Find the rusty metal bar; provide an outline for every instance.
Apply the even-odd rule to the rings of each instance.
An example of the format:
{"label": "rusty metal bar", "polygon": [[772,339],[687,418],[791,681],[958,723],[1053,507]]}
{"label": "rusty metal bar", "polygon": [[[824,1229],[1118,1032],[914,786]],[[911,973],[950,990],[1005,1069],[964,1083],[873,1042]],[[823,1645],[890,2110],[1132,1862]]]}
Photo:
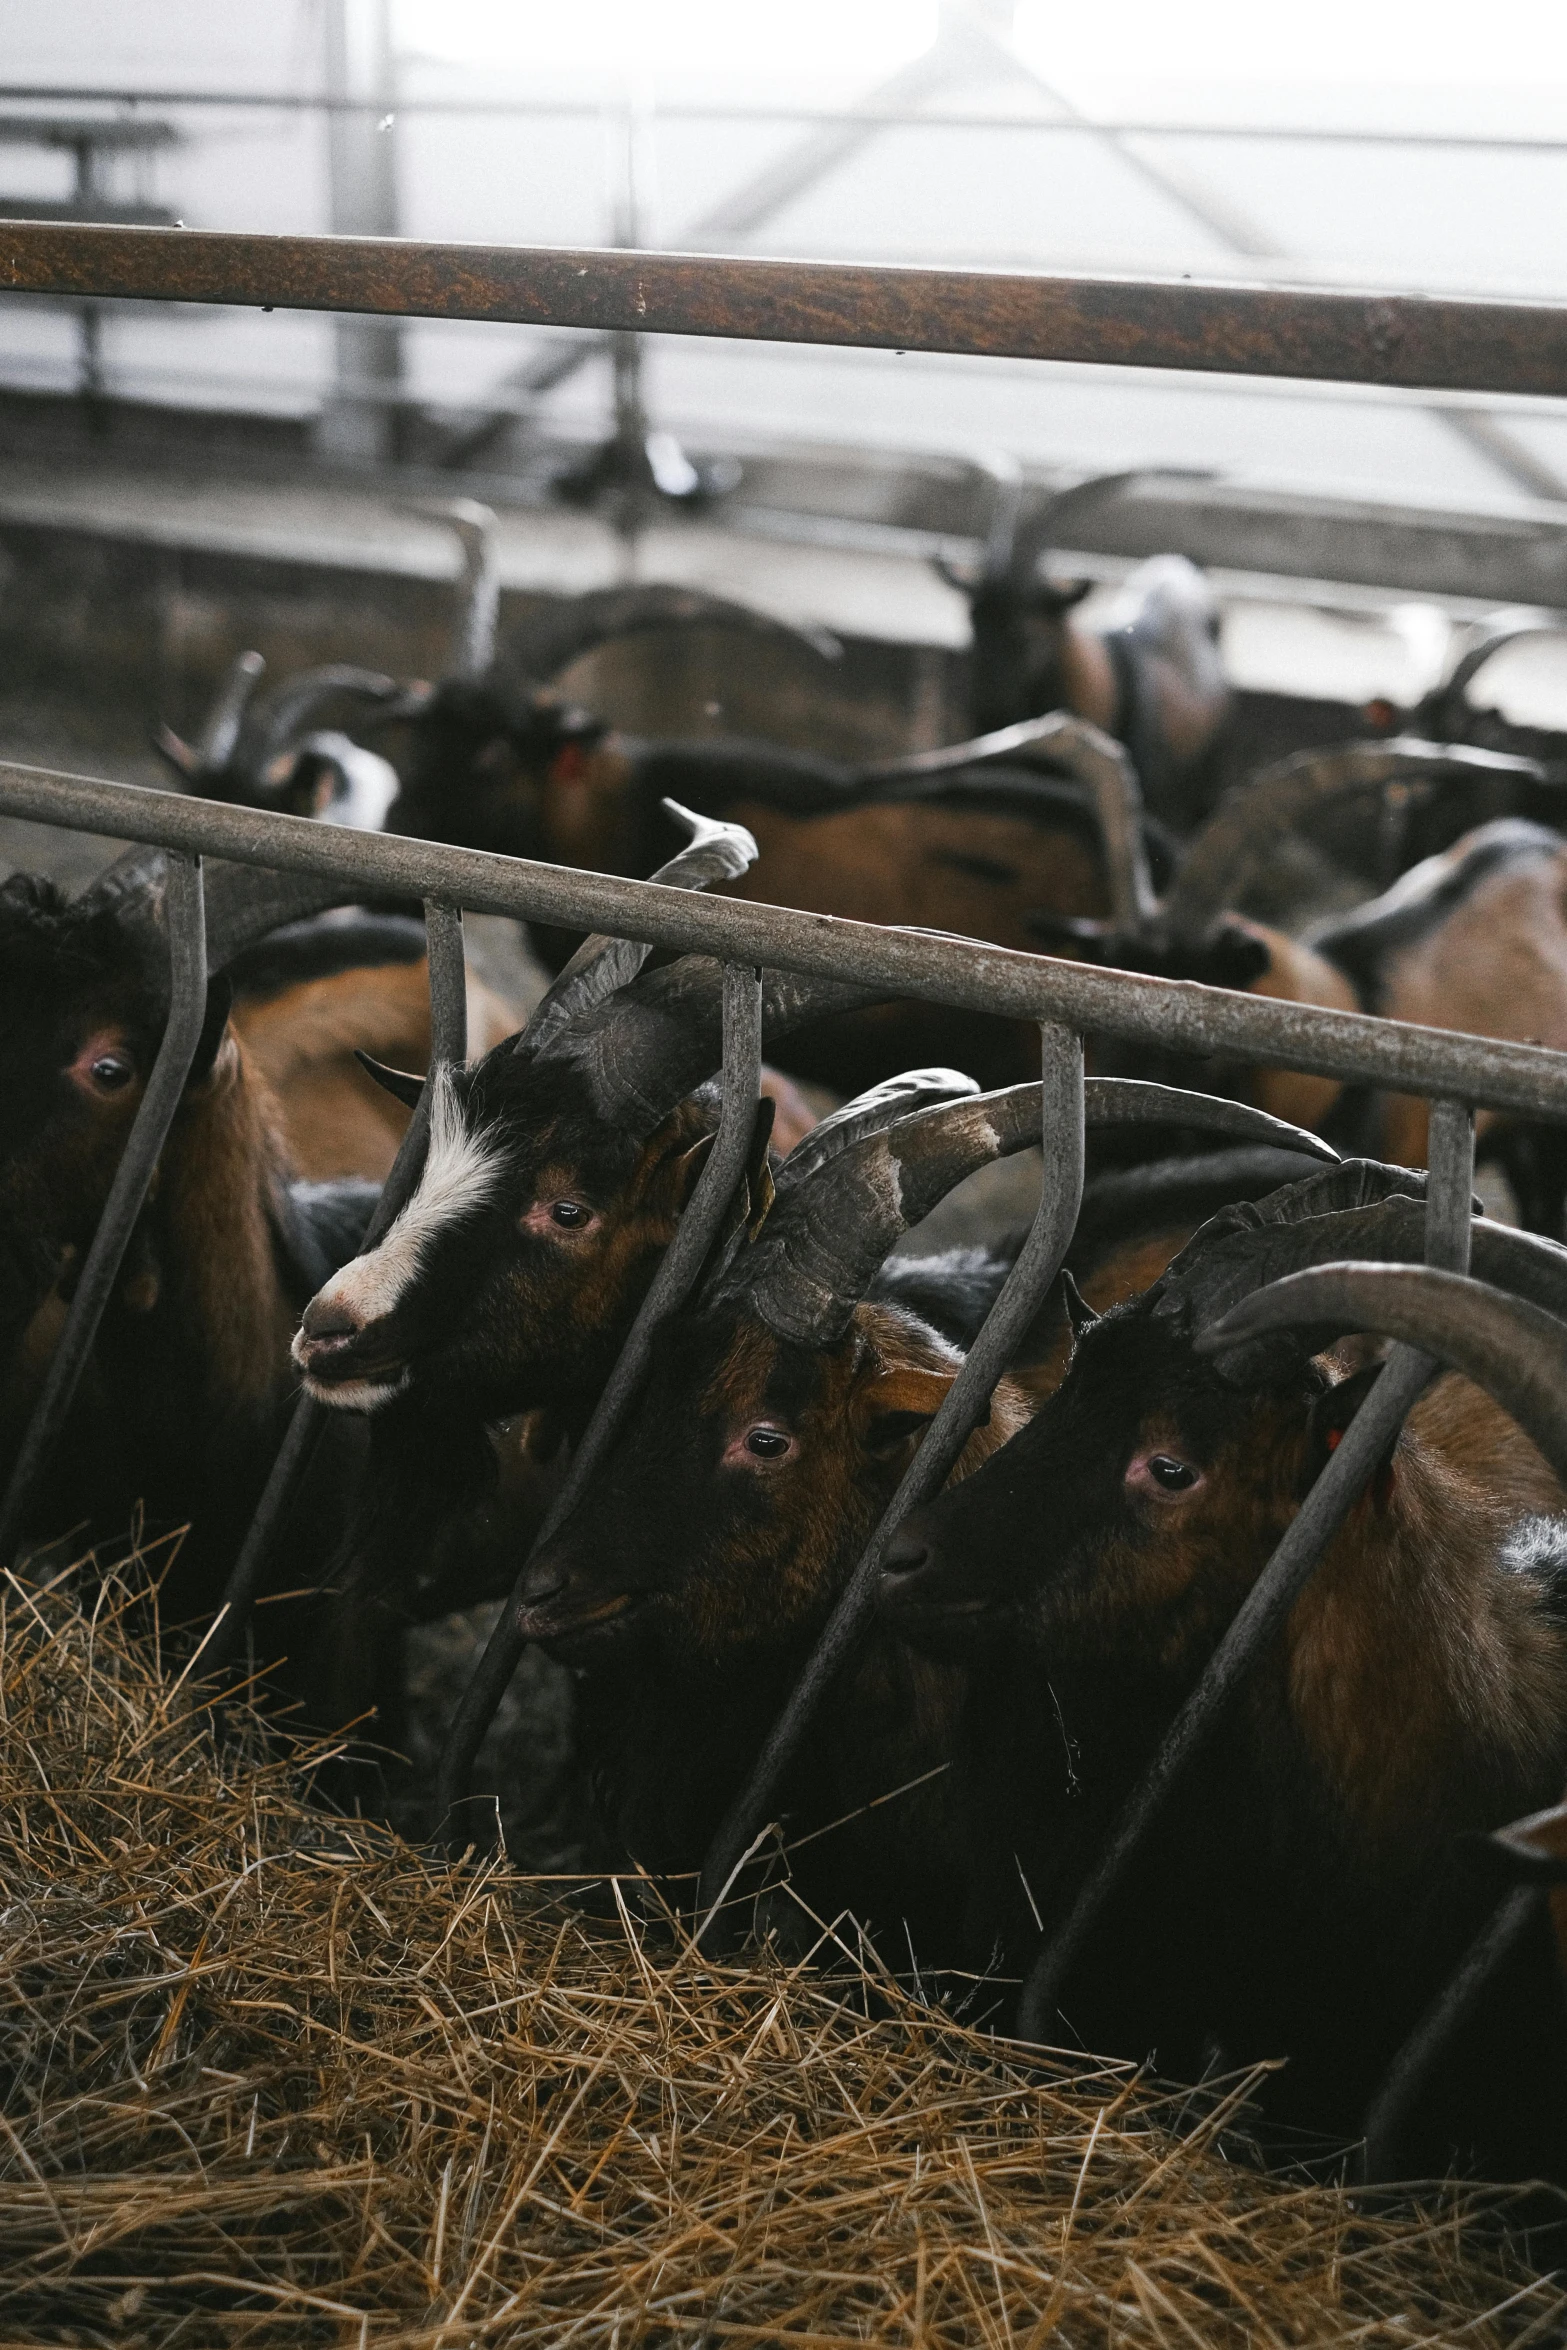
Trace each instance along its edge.
{"label": "rusty metal bar", "polygon": [[[273,1548],[311,1466],[331,1417],[330,1408],[300,1393],[202,1651],[204,1671],[221,1672],[237,1656],[246,1636],[251,1610]],[[466,1063],[466,973],[460,908],[428,899],[424,908],[428,946],[432,1044],[431,1069]],[[427,1085],[414,1112],[361,1243],[361,1252],[376,1246],[413,1191],[424,1162],[428,1131],[430,1092]]]}
{"label": "rusty metal bar", "polygon": [[0,1560],[7,1560],[22,1531],[26,1504],[68,1414],[187,1081],[204,1023],[208,986],[204,893],[199,857],[182,855],[169,858],[165,886],[171,989],[170,1007],[162,1042],[95,1231],[70,1310],[15,1463],[0,1509]]}
{"label": "rusty metal bar", "polygon": [[[1430,1358],[1402,1345],[1393,1347],[1383,1369],[1235,1617],[1119,1815],[1066,1920],[1040,1953],[1026,1981],[1019,2006],[1018,2037],[1041,2044],[1052,2039],[1061,1990],[1190,1763],[1221,1724],[1250,1673],[1281,1629],[1355,1502],[1437,1367]],[[1451,1099],[1432,1104],[1425,1261],[1463,1272],[1469,1261],[1473,1171],[1473,1118],[1468,1106]]]}
{"label": "rusty metal bar", "polygon": [[46,223],[0,225],[0,291],[483,321],[1022,358],[1454,391],[1567,396],[1567,310],[1552,305],[1449,296],[1303,290],[1252,284],[1034,274],[640,252]]}
{"label": "rusty metal bar", "polygon": [[574,1508],[604,1460],[646,1374],[654,1335],[663,1321],[683,1303],[709,1255],[743,1174],[754,1128],[761,1067],[761,971],[726,965],[723,976],[722,1104],[713,1147],[575,1455],[565,1485],[552,1506],[462,1696],[449,1729],[438,1772],[435,1807],[435,1830],[462,1842],[462,1816],[478,1749],[528,1642],[519,1625],[527,1564]]}
{"label": "rusty metal bar", "polygon": [[749,1779],[733,1802],[704,1861],[698,1891],[696,1941],[709,1937],[736,1876],[765,1824],[780,1786],[823,1700],[874,1610],[883,1558],[903,1519],[940,1488],[989,1405],[991,1394],[1060,1269],[1078,1219],[1084,1172],[1084,1079],[1082,1038],[1068,1029],[1047,1022],[1042,1025],[1041,1135],[1045,1166],[1040,1204],[1024,1247],[841,1595],[783,1712],[762,1747]]}
{"label": "rusty metal bar", "polygon": [[209,853],[266,869],[325,875],[356,882],[369,894],[433,896],[469,909],[618,935],[718,959],[842,979],[998,1017],[1054,1021],[1074,1030],[1185,1053],[1293,1069],[1567,1123],[1567,1055],[1542,1047],[1481,1038],[1200,985],[1101,969],[973,941],[869,924],[390,835],[0,761],[0,812],[76,830]]}

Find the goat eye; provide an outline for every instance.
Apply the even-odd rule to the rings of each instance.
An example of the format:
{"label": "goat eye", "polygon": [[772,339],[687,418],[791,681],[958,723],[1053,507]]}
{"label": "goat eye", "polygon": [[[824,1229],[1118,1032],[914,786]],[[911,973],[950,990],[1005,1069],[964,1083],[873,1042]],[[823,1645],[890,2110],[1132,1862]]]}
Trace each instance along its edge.
{"label": "goat eye", "polygon": [[758,1426],[749,1430],[744,1439],[747,1451],[757,1458],[772,1461],[783,1457],[791,1450],[793,1439],[785,1432],[769,1426]]}
{"label": "goat eye", "polygon": [[549,1212],[552,1220],[557,1226],[566,1229],[580,1229],[591,1221],[591,1211],[581,1203],[567,1199],[552,1201]]}
{"label": "goat eye", "polygon": [[101,1092],[117,1092],[132,1079],[133,1069],[128,1061],[116,1055],[106,1054],[98,1057],[90,1064],[90,1074],[94,1084]]}
{"label": "goat eye", "polygon": [[1198,1471],[1189,1465],[1170,1456],[1151,1455],[1147,1464],[1150,1478],[1161,1490],[1172,1493],[1188,1490],[1198,1482]]}

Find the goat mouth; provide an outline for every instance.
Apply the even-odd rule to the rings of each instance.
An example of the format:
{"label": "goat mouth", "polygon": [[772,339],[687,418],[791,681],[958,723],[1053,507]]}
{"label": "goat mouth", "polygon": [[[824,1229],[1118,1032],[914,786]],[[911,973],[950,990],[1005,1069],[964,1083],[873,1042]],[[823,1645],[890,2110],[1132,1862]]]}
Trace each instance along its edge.
{"label": "goat mouth", "polygon": [[309,1390],[329,1401],[332,1392],[353,1385],[394,1391],[408,1381],[409,1369],[406,1358],[394,1355],[368,1356],[361,1350],[358,1336],[296,1340],[294,1349],[295,1361]]}
{"label": "goat mouth", "polygon": [[518,1627],[530,1638],[546,1643],[551,1647],[615,1635],[651,1605],[650,1595],[629,1592],[575,1608],[546,1602],[521,1614]]}

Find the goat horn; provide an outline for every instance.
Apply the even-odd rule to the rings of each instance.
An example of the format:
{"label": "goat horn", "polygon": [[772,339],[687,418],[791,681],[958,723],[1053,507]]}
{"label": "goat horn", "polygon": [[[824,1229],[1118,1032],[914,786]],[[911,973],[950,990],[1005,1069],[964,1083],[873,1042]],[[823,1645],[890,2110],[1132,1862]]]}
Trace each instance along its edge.
{"label": "goat horn", "polygon": [[757,1240],[726,1275],[778,1335],[810,1345],[828,1345],[841,1338],[876,1272],[902,1234],[921,1221],[954,1186],[983,1165],[1027,1147],[1040,1136],[1041,1087],[1032,1084],[943,1103],[898,1119],[850,1145],[777,1205]]}
{"label": "goat horn", "polygon": [[826,1117],[795,1147],[778,1172],[775,1189],[780,1198],[817,1174],[830,1161],[894,1119],[938,1103],[977,1096],[981,1089],[975,1079],[949,1068],[932,1067],[902,1073],[856,1097]]}
{"label": "goat horn", "polygon": [[992,493],[990,512],[980,556],[978,580],[998,584],[1011,577],[1023,498],[1023,472],[1018,458],[1011,451],[999,450],[976,456],[974,463],[991,485]]}
{"label": "goat horn", "polygon": [[317,707],[337,697],[348,697],[381,708],[404,692],[397,679],[348,664],[330,664],[299,672],[277,685],[254,710],[252,725],[255,744],[253,766],[259,774],[274,757],[296,745],[309,726]]}
{"label": "goat horn", "polygon": [[1308,1328],[1321,1346],[1348,1332],[1375,1331],[1423,1351],[1482,1386],[1525,1431],[1560,1478],[1567,1482],[1567,1326],[1535,1303],[1498,1291],[1470,1277],[1429,1267],[1382,1263],[1331,1262],[1289,1276],[1250,1297],[1196,1339],[1199,1353],[1218,1353],[1280,1330]]}
{"label": "goat horn", "polygon": [[403,509],[418,518],[443,524],[456,534],[460,549],[460,573],[457,612],[453,622],[446,662],[446,676],[469,681],[485,677],[494,665],[499,611],[499,574],[495,548],[496,515],[491,508],[467,497],[443,501],[414,501]]}
{"label": "goat horn", "polygon": [[517,666],[525,676],[548,683],[586,653],[611,640],[650,630],[708,624],[756,635],[788,638],[805,645],[823,659],[837,659],[842,647],[829,631],[803,629],[749,607],[693,589],[650,583],[642,586],[592,591],[573,599],[564,609],[545,616],[524,633],[516,647]]}
{"label": "goat horn", "polygon": [[229,767],[247,711],[267,665],[258,651],[244,650],[234,659],[193,746],[197,773],[217,774]]}
{"label": "goat horn", "polygon": [[1087,788],[1102,844],[1113,923],[1118,930],[1146,937],[1160,914],[1146,859],[1143,799],[1136,772],[1123,746],[1089,722],[1059,710],[1011,725],[965,742],[863,767],[857,772],[864,781],[916,784],[929,777],[934,795],[952,773],[1001,761],[1014,766],[1038,765],[1049,773],[1064,769]]}
{"label": "goat horn", "polygon": [[1228,793],[1189,846],[1164,906],[1164,923],[1171,938],[1190,947],[1203,945],[1217,920],[1239,902],[1258,868],[1276,861],[1280,835],[1307,829],[1323,812],[1347,800],[1379,797],[1391,781],[1420,779],[1439,782],[1491,774],[1538,782],[1546,779],[1546,770],[1536,761],[1472,746],[1438,744],[1407,736],[1301,752],[1266,769]]}
{"label": "goat horn", "polygon": [[[645,943],[597,934],[589,937],[568,961],[536,1009],[519,1043],[530,1052],[546,1045],[554,1033],[634,980],[652,949]],[[744,827],[708,818],[666,798],[661,803],[664,814],[690,831],[686,845],[650,877],[653,882],[674,888],[700,890],[715,882],[739,877],[756,861],[758,850],[754,838]]]}
{"label": "goat horn", "polygon": [[1088,1079],[1084,1086],[1085,1123],[1091,1126],[1153,1125],[1187,1126],[1257,1144],[1269,1144],[1335,1166],[1341,1165],[1338,1153],[1320,1137],[1242,1102],[1138,1080],[1120,1079]]}
{"label": "goat horn", "polygon": [[1478,632],[1454,659],[1431,699],[1440,704],[1460,704],[1473,680],[1496,653],[1520,639],[1564,633],[1560,617],[1516,612],[1493,614],[1479,625]]}
{"label": "goat horn", "polygon": [[[220,860],[203,860],[208,972],[215,975],[240,953],[273,930],[363,898],[363,885],[324,876],[273,872]],[[151,944],[161,942],[166,924],[165,882],[168,852],[153,846],[136,846],[125,852],[95,880],[79,902],[84,909],[113,914],[129,928],[141,931]]]}

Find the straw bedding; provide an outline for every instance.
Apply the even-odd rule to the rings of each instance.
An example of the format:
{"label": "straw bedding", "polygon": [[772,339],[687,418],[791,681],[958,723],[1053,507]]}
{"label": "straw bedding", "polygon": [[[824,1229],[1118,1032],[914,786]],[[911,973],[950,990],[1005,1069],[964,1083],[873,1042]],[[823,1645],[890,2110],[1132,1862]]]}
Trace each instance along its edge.
{"label": "straw bedding", "polygon": [[1567,2299],[1514,2264],[1497,2232],[1452,2201],[1368,2216],[1330,2189],[1265,2176],[1226,2154],[1235,2101],[1211,2100],[1202,2117],[1126,2069],[1061,2059],[1029,2069],[882,1983],[759,1959],[720,1968],[611,1887],[594,1916],[539,1879],[451,1869],[385,1833],[331,1819],[304,1800],[300,1762],[231,1710],[221,1728],[126,1624],[126,1586],[79,1597],[0,1586],[0,1899],[3,1903],[5,2116],[0,2154],[0,2343],[367,2345],[785,2343],[1495,2343],[1552,2336]]}

